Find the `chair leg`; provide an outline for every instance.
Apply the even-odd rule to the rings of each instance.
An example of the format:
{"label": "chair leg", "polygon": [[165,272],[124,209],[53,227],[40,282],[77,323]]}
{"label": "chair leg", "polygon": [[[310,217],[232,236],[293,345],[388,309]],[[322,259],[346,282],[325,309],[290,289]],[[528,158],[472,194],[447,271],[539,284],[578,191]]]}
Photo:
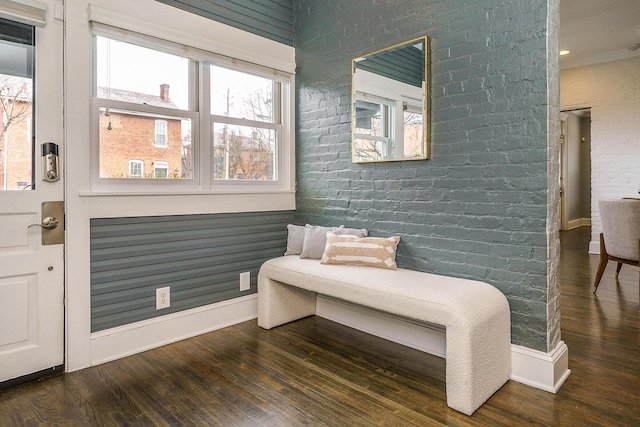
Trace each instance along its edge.
{"label": "chair leg", "polygon": [[622,264],[623,263],[619,262],[617,264],[616,270],[615,277],[618,278],[620,270],[621,270]]}
{"label": "chair leg", "polygon": [[606,251],[603,234],[602,232],[600,235],[600,258],[598,267],[595,280],[593,292],[596,292],[599,284],[608,262],[608,255]]}

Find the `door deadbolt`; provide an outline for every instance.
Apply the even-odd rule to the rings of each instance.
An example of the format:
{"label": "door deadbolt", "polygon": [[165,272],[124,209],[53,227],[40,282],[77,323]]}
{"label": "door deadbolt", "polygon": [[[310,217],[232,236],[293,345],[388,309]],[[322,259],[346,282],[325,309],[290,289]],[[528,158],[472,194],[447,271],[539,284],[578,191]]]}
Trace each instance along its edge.
{"label": "door deadbolt", "polygon": [[42,227],[44,229],[48,230],[52,230],[56,228],[58,226],[59,222],[57,218],[53,217],[44,217],[41,224],[32,224],[27,227],[30,228],[36,226]]}

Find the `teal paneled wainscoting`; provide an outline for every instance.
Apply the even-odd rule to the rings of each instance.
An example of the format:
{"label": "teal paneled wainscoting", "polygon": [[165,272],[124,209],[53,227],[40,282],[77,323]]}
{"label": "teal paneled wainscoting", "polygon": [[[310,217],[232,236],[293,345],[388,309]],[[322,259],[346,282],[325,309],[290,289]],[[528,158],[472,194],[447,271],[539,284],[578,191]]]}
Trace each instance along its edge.
{"label": "teal paneled wainscoting", "polygon": [[[286,250],[287,224],[293,221],[293,211],[240,213],[91,219],[91,330],[95,332],[163,315],[240,297],[257,291],[257,273],[261,264],[266,260],[283,254]],[[156,288],[170,287],[170,307],[156,310]],[[250,272],[250,288],[240,292],[239,275],[243,272]]]}

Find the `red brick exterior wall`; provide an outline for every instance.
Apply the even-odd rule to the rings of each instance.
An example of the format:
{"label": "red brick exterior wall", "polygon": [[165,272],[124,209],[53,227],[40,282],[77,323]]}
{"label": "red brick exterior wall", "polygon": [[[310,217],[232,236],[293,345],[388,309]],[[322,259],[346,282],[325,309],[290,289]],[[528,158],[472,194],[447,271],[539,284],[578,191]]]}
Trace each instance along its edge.
{"label": "red brick exterior wall", "polygon": [[[32,148],[31,135],[31,112],[18,122],[12,122],[4,136],[2,130],[0,126],[0,190],[5,188],[5,175],[6,177],[6,190],[21,190],[27,185],[31,185],[32,167],[32,157],[31,152]],[[4,170],[5,160],[6,155],[6,175]],[[0,118],[2,114],[0,110]]]}
{"label": "red brick exterior wall", "polygon": [[[182,146],[181,124],[180,120],[167,120],[167,148],[155,147],[155,118],[111,112],[107,118],[103,112],[100,116],[100,178],[126,178],[129,173],[129,160],[139,160],[144,162],[144,177],[153,177],[154,167],[154,162],[168,162],[168,173],[170,177],[181,177],[182,167]],[[111,130],[107,129],[111,121]]]}

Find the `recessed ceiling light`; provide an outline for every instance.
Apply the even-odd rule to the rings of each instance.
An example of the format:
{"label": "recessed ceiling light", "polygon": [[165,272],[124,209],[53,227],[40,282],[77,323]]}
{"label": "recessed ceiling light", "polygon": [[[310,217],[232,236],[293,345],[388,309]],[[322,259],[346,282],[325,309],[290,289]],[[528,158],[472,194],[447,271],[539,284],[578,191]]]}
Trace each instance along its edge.
{"label": "recessed ceiling light", "polygon": [[569,54],[571,52],[568,50],[560,50],[559,55],[561,55],[561,56]]}

